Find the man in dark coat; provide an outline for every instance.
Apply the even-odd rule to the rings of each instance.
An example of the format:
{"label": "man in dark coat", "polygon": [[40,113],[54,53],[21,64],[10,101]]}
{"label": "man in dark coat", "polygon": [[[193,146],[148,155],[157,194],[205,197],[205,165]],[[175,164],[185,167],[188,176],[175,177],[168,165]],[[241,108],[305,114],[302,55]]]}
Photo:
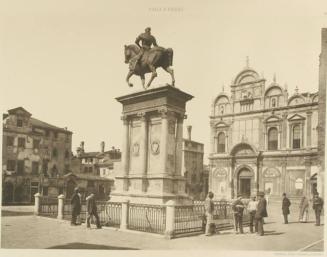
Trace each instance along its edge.
{"label": "man in dark coat", "polygon": [[257,234],[261,236],[265,235],[264,234],[263,224],[263,218],[268,216],[267,211],[267,202],[265,198],[264,197],[264,192],[258,192],[257,197],[258,195],[258,200],[257,209],[255,213],[255,220],[256,226],[258,230]]}
{"label": "man in dark coat", "polygon": [[317,192],[314,196],[313,203],[313,208],[315,212],[316,221],[315,225],[318,226],[320,226],[320,220],[321,212],[323,208],[323,204],[324,204],[323,200],[319,195]]}
{"label": "man in dark coat", "polygon": [[76,187],[72,196],[71,202],[72,216],[71,221],[71,225],[77,225],[76,222],[77,216],[80,215],[81,207],[81,201],[79,193],[79,189],[80,188]]}
{"label": "man in dark coat", "polygon": [[239,195],[236,201],[233,202],[232,206],[232,210],[234,214],[235,231],[237,235],[238,233],[238,228],[240,232],[242,235],[243,233],[243,226],[242,221],[243,223],[243,217],[244,205],[242,201],[242,197]]}
{"label": "man in dark coat", "polygon": [[97,212],[97,208],[95,199],[95,195],[92,193],[86,198],[87,204],[86,202],[87,212],[87,228],[90,228],[90,220],[93,214],[94,218],[95,216],[96,221],[96,225],[99,230],[101,227],[99,217]]}
{"label": "man in dark coat", "polygon": [[282,210],[284,218],[284,224],[288,224],[288,216],[290,213],[290,212],[289,208],[291,204],[290,200],[286,197],[286,193],[283,193],[282,208]]}

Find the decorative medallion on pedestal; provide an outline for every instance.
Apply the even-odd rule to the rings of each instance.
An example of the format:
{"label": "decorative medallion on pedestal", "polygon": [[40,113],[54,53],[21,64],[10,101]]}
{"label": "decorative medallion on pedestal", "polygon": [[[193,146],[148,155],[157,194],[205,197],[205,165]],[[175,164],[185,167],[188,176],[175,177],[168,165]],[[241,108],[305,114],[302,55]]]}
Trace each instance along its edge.
{"label": "decorative medallion on pedestal", "polygon": [[133,144],[133,154],[134,156],[138,156],[139,154],[139,148],[140,150],[139,142],[138,144],[137,142]]}
{"label": "decorative medallion on pedestal", "polygon": [[151,144],[151,151],[153,155],[156,155],[160,153],[160,144],[159,140],[154,140]]}

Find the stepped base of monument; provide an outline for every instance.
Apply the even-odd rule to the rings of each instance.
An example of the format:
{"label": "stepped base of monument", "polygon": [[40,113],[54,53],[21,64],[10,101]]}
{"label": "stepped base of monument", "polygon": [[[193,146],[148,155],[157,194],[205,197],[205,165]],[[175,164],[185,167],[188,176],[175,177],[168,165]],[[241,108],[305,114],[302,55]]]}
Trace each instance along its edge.
{"label": "stepped base of monument", "polygon": [[193,200],[187,195],[182,195],[168,194],[160,195],[137,193],[136,193],[135,193],[113,192],[110,197],[110,201],[115,202],[122,202],[127,200],[131,203],[146,204],[166,204],[169,200],[173,200],[176,204],[184,204],[182,205],[192,204]]}

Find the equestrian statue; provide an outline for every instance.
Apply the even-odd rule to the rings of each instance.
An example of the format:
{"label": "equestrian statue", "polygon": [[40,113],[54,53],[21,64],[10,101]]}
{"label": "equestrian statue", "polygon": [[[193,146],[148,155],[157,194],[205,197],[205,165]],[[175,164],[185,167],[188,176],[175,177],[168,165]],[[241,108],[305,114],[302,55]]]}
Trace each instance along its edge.
{"label": "equestrian statue", "polygon": [[[136,39],[134,44],[124,46],[125,63],[129,63],[129,71],[127,75],[126,81],[131,88],[134,85],[128,81],[132,75],[136,75],[141,77],[142,85],[144,89],[147,89],[151,84],[154,79],[157,75],[156,69],[160,67],[170,74],[172,79],[172,87],[175,84],[174,73],[173,69],[171,68],[173,60],[173,50],[170,48],[165,49],[165,48],[158,46],[155,37],[151,33],[151,28],[149,27],[145,29],[145,33],[140,34]],[[145,73],[152,73],[151,77],[146,86],[145,85]]]}

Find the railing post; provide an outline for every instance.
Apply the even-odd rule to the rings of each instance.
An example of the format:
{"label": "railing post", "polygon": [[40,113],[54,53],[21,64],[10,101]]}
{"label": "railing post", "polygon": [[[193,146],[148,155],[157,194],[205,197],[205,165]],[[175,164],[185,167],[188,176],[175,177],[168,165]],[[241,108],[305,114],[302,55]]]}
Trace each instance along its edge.
{"label": "railing post", "polygon": [[35,198],[34,213],[35,215],[39,215],[40,209],[40,199],[41,195],[40,193],[36,193],[34,196]]}
{"label": "railing post", "polygon": [[172,239],[174,235],[175,225],[175,212],[176,202],[173,200],[169,200],[166,204],[166,224],[165,237],[168,239]]}
{"label": "railing post", "polygon": [[123,200],[122,203],[121,216],[121,220],[120,229],[125,230],[128,228],[128,223],[129,207],[129,200],[125,199],[127,200]]}
{"label": "railing post", "polygon": [[64,215],[63,216],[64,212],[64,202],[65,196],[62,194],[58,196],[58,214],[57,219],[63,219]]}

